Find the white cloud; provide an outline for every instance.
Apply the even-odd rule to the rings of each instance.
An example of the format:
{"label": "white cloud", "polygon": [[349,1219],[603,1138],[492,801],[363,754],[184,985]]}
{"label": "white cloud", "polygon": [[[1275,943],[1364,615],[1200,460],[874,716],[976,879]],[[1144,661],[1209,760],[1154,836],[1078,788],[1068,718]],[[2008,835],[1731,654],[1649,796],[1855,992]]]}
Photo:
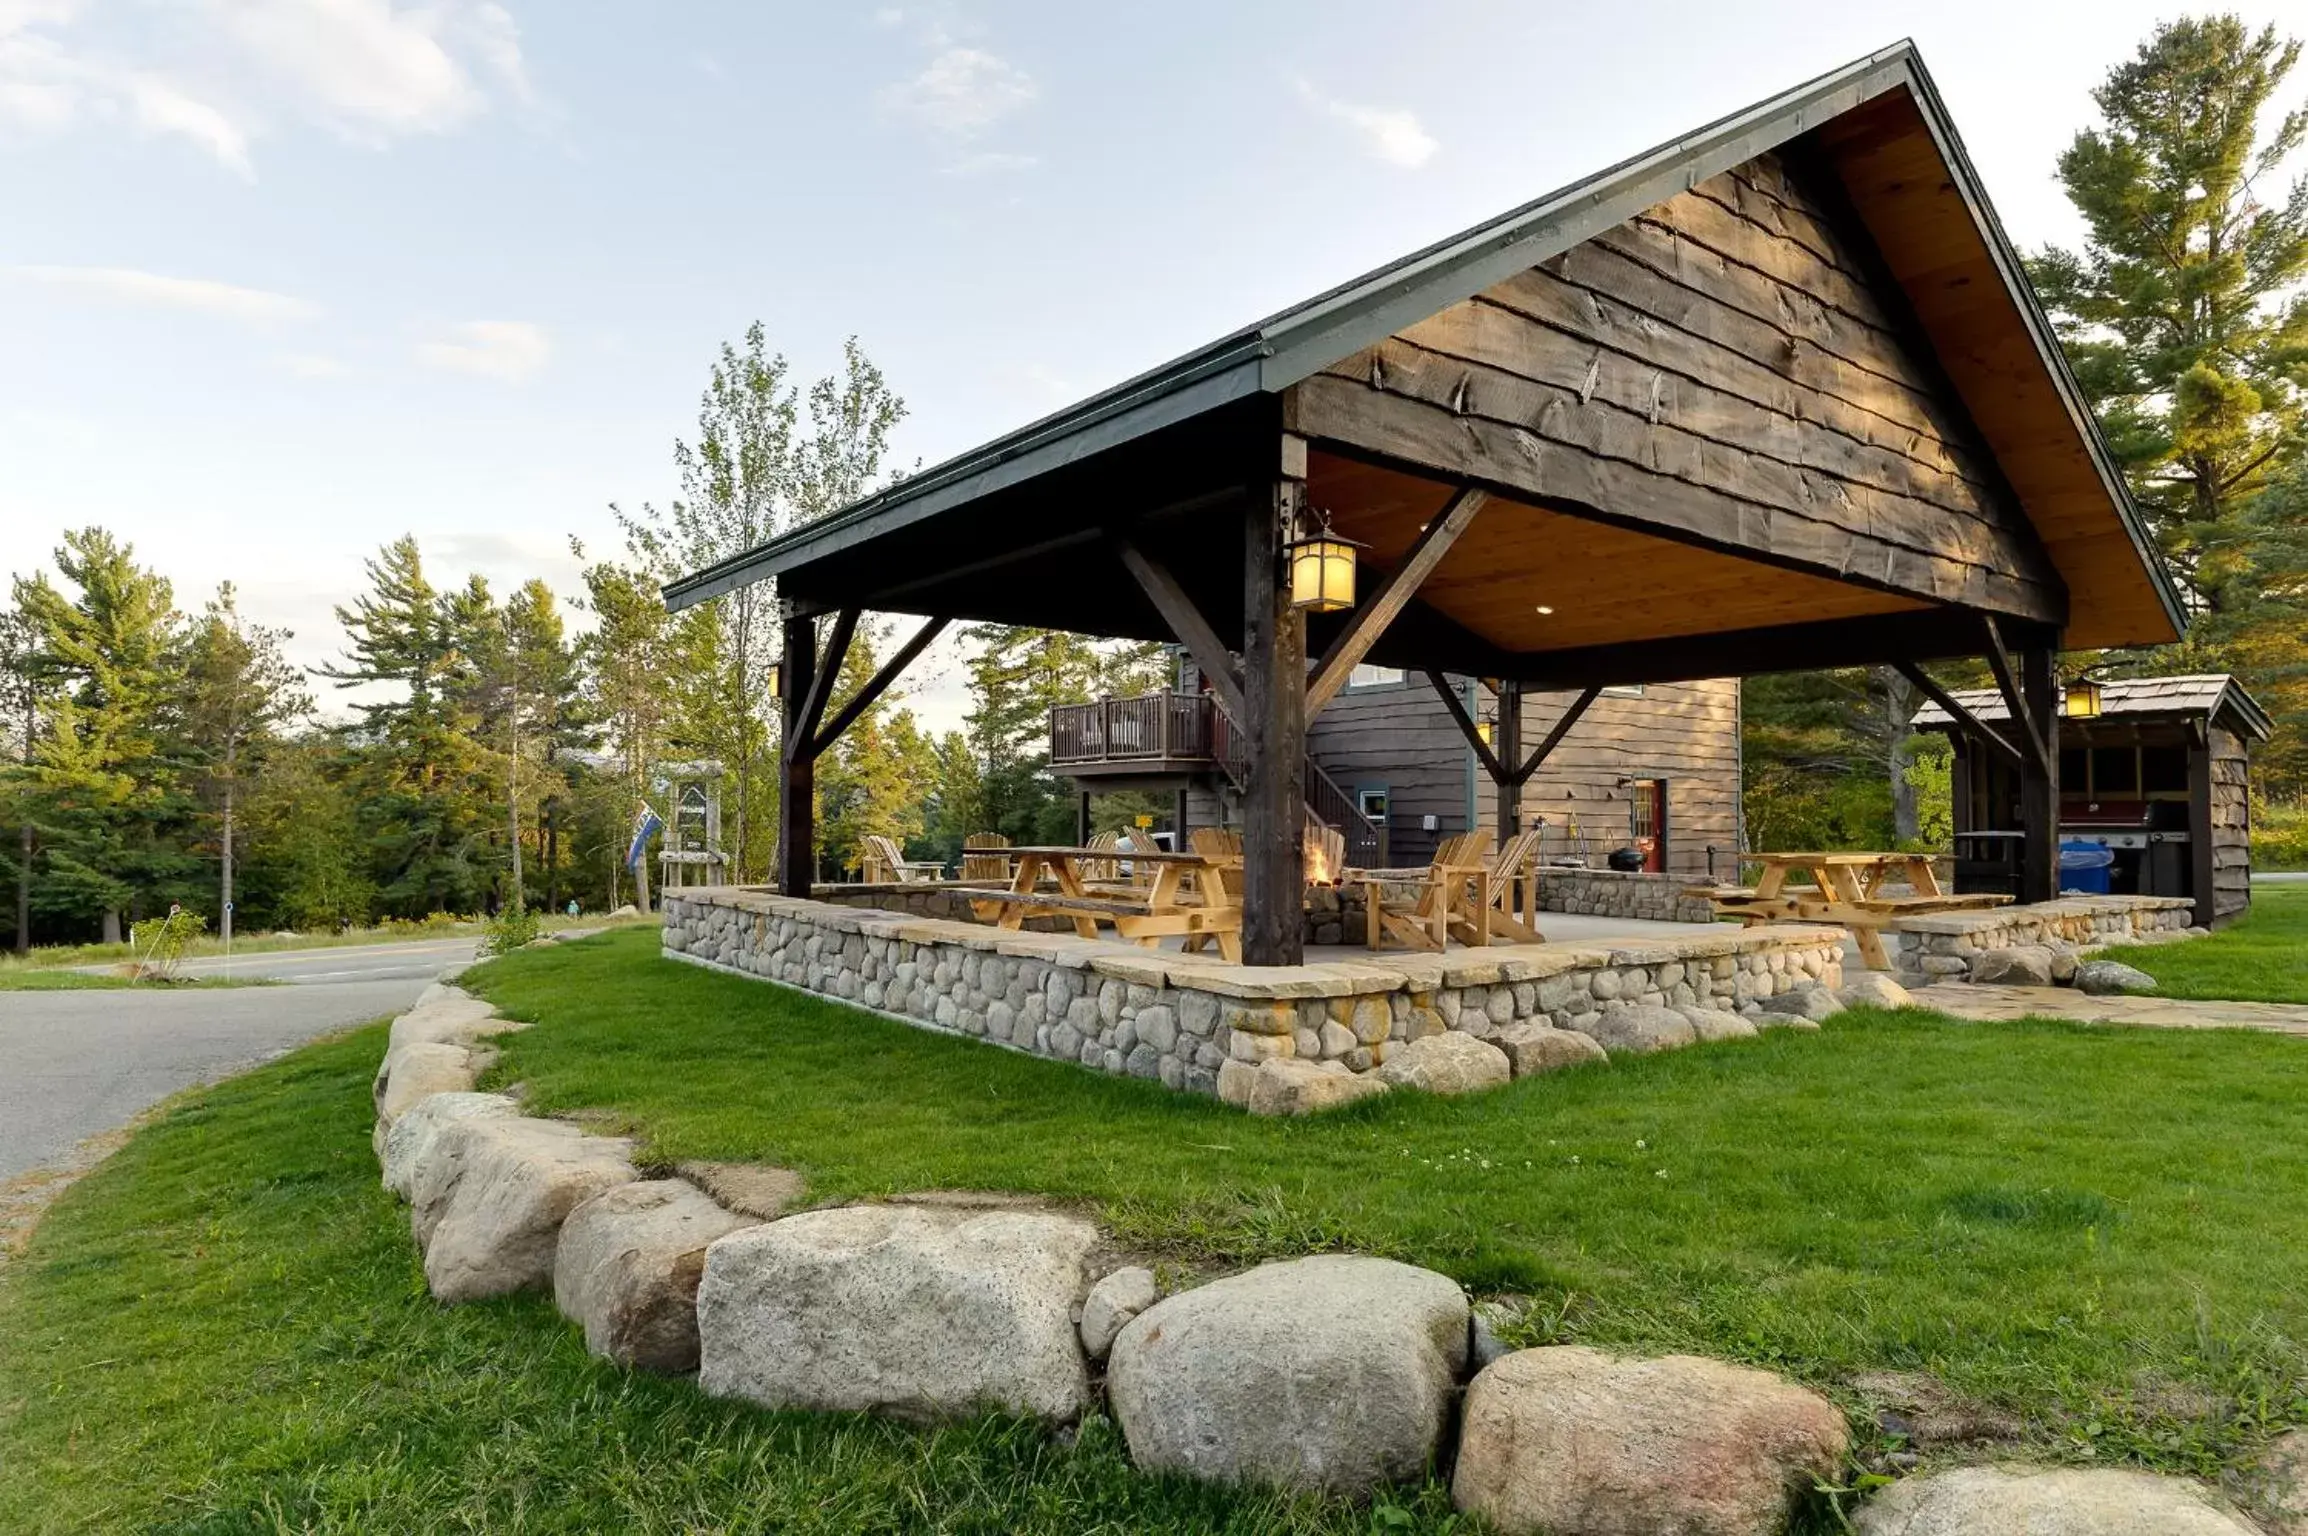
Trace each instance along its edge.
{"label": "white cloud", "polygon": [[395,6],[391,0],[208,0],[207,13],[244,54],[309,113],[357,139],[377,143],[396,136],[446,131],[476,115],[488,101],[482,77],[491,78],[520,100],[531,99],[514,21],[499,3],[460,3]]}
{"label": "white cloud", "polygon": [[1031,104],[1039,93],[1034,81],[1023,69],[984,49],[954,44],[941,49],[914,79],[882,88],[876,97],[884,109],[917,121],[942,134],[961,139],[972,138]]}
{"label": "white cloud", "polygon": [[207,312],[251,322],[278,322],[310,319],[321,312],[312,302],[281,293],[205,279],[177,277],[125,268],[42,265],[18,265],[0,269],[8,277],[59,287],[111,301]]}
{"label": "white cloud", "polygon": [[433,367],[514,382],[525,380],[540,370],[550,358],[551,339],[543,327],[522,321],[470,321],[450,328],[453,339],[424,343],[417,349],[420,360]]}
{"label": "white cloud", "polygon": [[1365,150],[1380,161],[1400,167],[1414,169],[1424,165],[1440,148],[1439,142],[1425,129],[1416,115],[1407,109],[1371,107],[1328,97],[1304,80],[1297,81],[1298,92],[1305,103],[1354,128],[1362,139]]}
{"label": "white cloud", "polygon": [[399,137],[452,130],[482,112],[500,94],[525,103],[534,100],[512,15],[495,0],[196,0],[111,25],[79,0],[0,0],[0,132],[51,133],[86,125],[125,124],[152,135],[186,140],[238,175],[253,176],[251,142],[291,118],[321,124],[356,142],[379,146]]}

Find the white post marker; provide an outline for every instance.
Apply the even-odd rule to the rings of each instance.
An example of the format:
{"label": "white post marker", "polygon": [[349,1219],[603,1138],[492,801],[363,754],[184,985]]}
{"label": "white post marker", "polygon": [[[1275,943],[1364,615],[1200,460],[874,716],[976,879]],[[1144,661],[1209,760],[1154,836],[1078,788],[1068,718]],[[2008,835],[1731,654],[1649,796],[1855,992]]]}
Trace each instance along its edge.
{"label": "white post marker", "polygon": [[234,910],[234,902],[227,900],[222,907],[224,918],[224,959],[223,974],[226,979],[230,978],[232,931],[233,926],[230,920]]}

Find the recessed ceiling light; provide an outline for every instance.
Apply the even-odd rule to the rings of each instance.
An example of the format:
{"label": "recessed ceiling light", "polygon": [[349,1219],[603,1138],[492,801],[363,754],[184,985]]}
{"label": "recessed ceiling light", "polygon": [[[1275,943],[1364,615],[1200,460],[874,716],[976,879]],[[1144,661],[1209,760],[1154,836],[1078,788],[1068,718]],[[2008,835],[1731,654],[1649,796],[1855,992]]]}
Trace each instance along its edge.
{"label": "recessed ceiling light", "polygon": [[1551,615],[1555,612],[1554,608],[1549,605],[1541,604],[1536,606],[1535,612],[1542,616]]}

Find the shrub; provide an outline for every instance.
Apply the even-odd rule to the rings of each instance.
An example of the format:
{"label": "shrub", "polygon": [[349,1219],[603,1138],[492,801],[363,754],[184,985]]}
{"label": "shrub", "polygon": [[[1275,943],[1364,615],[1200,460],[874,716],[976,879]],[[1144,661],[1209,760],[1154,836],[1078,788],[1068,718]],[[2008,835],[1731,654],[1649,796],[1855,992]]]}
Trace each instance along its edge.
{"label": "shrub", "polygon": [[501,955],[518,949],[537,938],[540,931],[540,915],[519,901],[505,906],[489,921],[480,951],[485,955]]}
{"label": "shrub", "polygon": [[132,970],[137,976],[148,979],[172,979],[192,940],[205,931],[205,917],[178,908],[165,916],[136,922],[131,929]]}

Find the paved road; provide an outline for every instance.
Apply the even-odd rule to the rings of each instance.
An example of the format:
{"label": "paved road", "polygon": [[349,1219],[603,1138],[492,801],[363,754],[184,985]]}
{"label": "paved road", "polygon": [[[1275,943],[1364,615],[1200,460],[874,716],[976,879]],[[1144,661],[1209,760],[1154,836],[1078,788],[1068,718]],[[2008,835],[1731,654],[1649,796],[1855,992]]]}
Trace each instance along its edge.
{"label": "paved road", "polygon": [[[268,974],[296,985],[172,991],[0,992],[0,1182],[44,1164],[86,1137],[114,1128],[174,1092],[246,1069],[322,1034],[403,1010],[441,970],[472,958],[471,939],[235,957],[234,975]],[[222,962],[200,961],[189,967],[206,974]]]}

